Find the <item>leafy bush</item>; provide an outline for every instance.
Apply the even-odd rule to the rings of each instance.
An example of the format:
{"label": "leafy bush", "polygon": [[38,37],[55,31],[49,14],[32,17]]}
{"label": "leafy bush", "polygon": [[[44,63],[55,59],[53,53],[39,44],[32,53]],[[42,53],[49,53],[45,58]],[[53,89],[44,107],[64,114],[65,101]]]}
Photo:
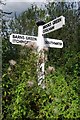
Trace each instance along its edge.
{"label": "leafy bush", "polygon": [[[6,119],[11,119],[13,120],[22,119],[26,120],[24,119],[55,119],[62,118],[66,119],[71,118],[79,118],[80,116],[79,104],[79,100],[78,96],[71,85],[68,85],[65,79],[64,75],[61,74],[60,71],[57,70],[56,72],[47,75],[44,81],[45,81],[46,88],[44,89],[42,89],[42,87],[37,85],[37,82],[36,77],[30,76],[32,77],[28,77],[25,70],[23,71],[23,68],[22,63],[21,65],[22,67],[18,66],[17,68],[17,65],[14,71],[16,72],[13,73],[14,75],[18,74],[18,77],[16,82],[14,78],[14,77],[11,78],[10,76],[9,80],[7,77],[8,81],[9,81],[10,78],[14,84],[12,87],[13,87],[12,91],[10,91],[9,90],[9,88],[8,88],[8,92],[11,92],[10,93],[10,96],[12,96],[11,103],[10,100],[9,98],[6,102],[6,107],[4,110],[4,114],[7,110],[8,113],[6,113]],[[5,90],[3,97],[7,97],[8,93],[6,93],[7,91]],[[17,73],[18,71],[15,70],[21,69],[19,70],[23,72],[19,73]],[[9,86],[9,82],[8,85],[7,87],[10,87]],[[7,103],[8,100],[10,103]],[[5,80],[5,76],[6,76],[5,74],[4,78]],[[15,82],[13,82],[14,80]],[[28,69],[27,70],[28,72]],[[15,85],[17,86],[14,86]]]}

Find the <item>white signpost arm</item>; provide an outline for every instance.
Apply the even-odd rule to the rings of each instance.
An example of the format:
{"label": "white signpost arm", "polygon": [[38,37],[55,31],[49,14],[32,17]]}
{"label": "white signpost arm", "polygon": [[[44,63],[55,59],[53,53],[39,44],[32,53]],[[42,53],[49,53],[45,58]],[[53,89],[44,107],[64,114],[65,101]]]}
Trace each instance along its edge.
{"label": "white signpost arm", "polygon": [[65,17],[63,16],[61,16],[43,25],[43,34],[46,34],[59,29],[63,27],[64,24],[65,26]]}

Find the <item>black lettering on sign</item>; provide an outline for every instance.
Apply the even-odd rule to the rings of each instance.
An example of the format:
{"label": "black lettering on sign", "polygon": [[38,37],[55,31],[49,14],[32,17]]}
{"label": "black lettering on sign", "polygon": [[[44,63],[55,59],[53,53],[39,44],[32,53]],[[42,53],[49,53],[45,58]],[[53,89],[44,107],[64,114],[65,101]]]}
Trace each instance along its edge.
{"label": "black lettering on sign", "polygon": [[44,29],[51,26],[51,22],[43,26],[43,30]]}
{"label": "black lettering on sign", "polygon": [[15,43],[21,43],[28,44],[30,41],[19,40],[17,39],[13,39],[13,43],[17,42]]}
{"label": "black lettering on sign", "polygon": [[56,24],[61,21],[61,18],[58,19],[52,22],[53,25]]}
{"label": "black lettering on sign", "polygon": [[13,35],[13,38],[21,39],[25,39],[24,36],[17,35]]}
{"label": "black lettering on sign", "polygon": [[53,26],[48,29],[50,30],[54,29],[54,26]]}
{"label": "black lettering on sign", "polygon": [[26,40],[37,40],[37,38],[33,37],[28,37],[27,35]]}
{"label": "black lettering on sign", "polygon": [[53,44],[58,45],[58,42],[50,42]]}
{"label": "black lettering on sign", "polygon": [[52,44],[58,45],[62,45],[62,43],[58,42],[52,42]]}
{"label": "black lettering on sign", "polygon": [[13,38],[17,38],[17,35],[13,35]]}
{"label": "black lettering on sign", "polygon": [[13,39],[13,42],[19,43],[23,43],[25,41],[21,40]]}
{"label": "black lettering on sign", "polygon": [[47,32],[54,29],[54,26],[51,27],[43,30],[43,33]]}
{"label": "black lettering on sign", "polygon": [[62,43],[58,42],[59,45],[62,45]]}
{"label": "black lettering on sign", "polygon": [[45,44],[51,44],[58,45],[62,45],[62,43],[58,42],[49,41],[45,41]]}
{"label": "black lettering on sign", "polygon": [[18,35],[18,39],[24,39],[24,36],[22,36]]}
{"label": "black lettering on sign", "polygon": [[45,41],[45,44],[50,44],[49,41]]}

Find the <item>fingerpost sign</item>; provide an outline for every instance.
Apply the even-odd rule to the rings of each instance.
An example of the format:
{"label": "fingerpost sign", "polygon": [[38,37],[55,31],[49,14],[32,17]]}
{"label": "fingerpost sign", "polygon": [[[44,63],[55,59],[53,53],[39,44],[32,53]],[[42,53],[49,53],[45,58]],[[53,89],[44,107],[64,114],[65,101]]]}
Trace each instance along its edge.
{"label": "fingerpost sign", "polygon": [[61,16],[43,25],[43,35],[51,32],[61,28],[63,27],[64,24],[65,26],[65,17],[63,16]]}
{"label": "fingerpost sign", "polygon": [[[48,38],[44,38],[44,35],[53,31],[57,30],[61,28],[65,25],[65,17],[63,16],[61,16],[45,24],[44,21],[39,21],[37,22],[38,28],[38,34],[37,38],[36,36],[23,35],[19,34],[11,34],[10,37],[10,42],[13,44],[22,45],[26,45],[30,42],[34,42],[37,43],[37,51],[39,54],[39,58],[37,66],[37,70],[38,76],[37,74],[38,78],[38,85],[42,85],[42,88],[45,88],[42,83],[45,76],[45,67],[44,69],[45,64],[44,55],[44,50],[43,52],[44,47],[59,48],[63,48],[63,41],[61,40]],[[40,60],[41,58],[41,62]]]}

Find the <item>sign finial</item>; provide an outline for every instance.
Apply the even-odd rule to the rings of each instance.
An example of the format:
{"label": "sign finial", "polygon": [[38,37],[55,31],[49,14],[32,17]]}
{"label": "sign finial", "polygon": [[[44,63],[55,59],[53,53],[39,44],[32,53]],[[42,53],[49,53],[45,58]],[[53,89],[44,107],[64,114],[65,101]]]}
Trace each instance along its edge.
{"label": "sign finial", "polygon": [[37,26],[44,25],[46,23],[44,21],[40,20],[36,22]]}

